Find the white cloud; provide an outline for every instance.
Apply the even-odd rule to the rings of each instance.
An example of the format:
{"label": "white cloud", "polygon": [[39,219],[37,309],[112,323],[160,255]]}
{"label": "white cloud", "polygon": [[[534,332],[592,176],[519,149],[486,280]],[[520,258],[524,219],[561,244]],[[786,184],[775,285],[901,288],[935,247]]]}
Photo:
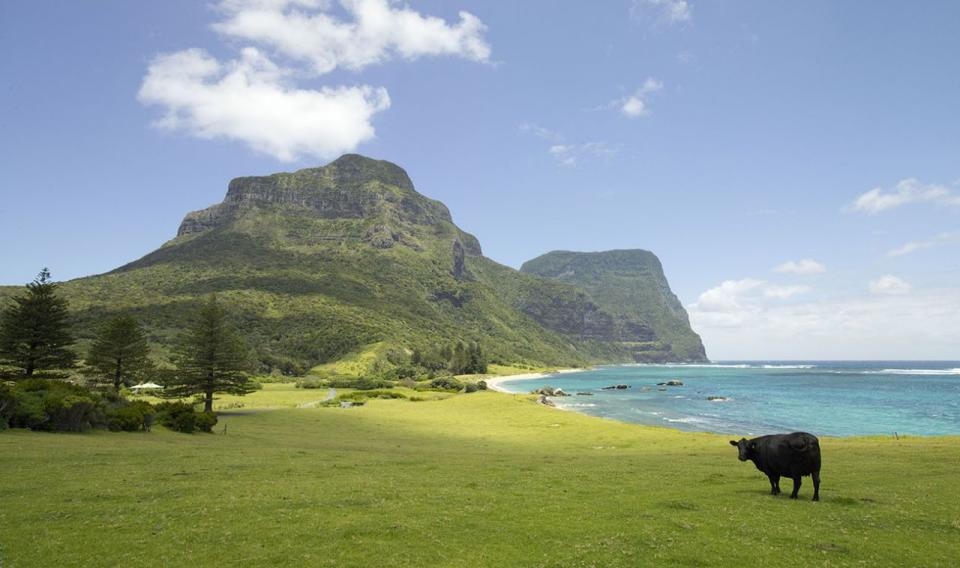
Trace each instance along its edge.
{"label": "white cloud", "polygon": [[[334,4],[327,0],[223,0],[216,6],[223,19],[212,26],[227,38],[258,44],[274,52],[270,58],[256,47],[242,47],[237,59],[220,61],[199,48],[158,55],[151,63],[137,96],[140,103],[162,107],[164,115],[153,124],[167,130],[182,131],[198,138],[240,140],[256,151],[286,162],[306,157],[326,159],[355,150],[358,145],[375,137],[372,118],[392,105],[387,89],[365,85],[327,86],[317,89],[298,88],[295,79],[325,74],[339,67],[355,70],[396,58],[410,60],[425,56],[457,56],[476,61],[489,61],[490,48],[482,36],[486,28],[477,17],[462,11],[456,24],[448,24],[440,18],[424,15],[388,0],[340,0],[340,7],[350,20],[336,18]],[[273,62],[279,57],[288,64],[282,66]]]}
{"label": "white cloud", "polygon": [[812,291],[811,287],[803,285],[774,285],[762,280],[751,278],[737,280],[727,280],[701,294],[696,302],[690,305],[691,314],[696,313],[701,320],[709,322],[711,326],[720,327],[738,326],[754,317],[763,310],[769,301],[784,300]]}
{"label": "white cloud", "polygon": [[220,138],[243,141],[252,149],[284,161],[292,161],[304,156],[328,158],[353,150],[361,143],[374,137],[375,132],[371,122],[372,116],[390,107],[390,99],[385,89],[366,86],[337,87],[314,90],[297,89],[287,83],[288,72],[276,66],[254,48],[245,48],[239,60],[222,63],[202,50],[192,49],[159,56],[151,64],[137,97],[143,104],[164,106],[165,114],[154,124],[163,129],[184,131],[199,138],[208,139]]}
{"label": "white cloud", "polygon": [[773,270],[780,273],[786,273],[800,275],[811,275],[826,272],[826,267],[822,264],[812,259],[803,259],[799,261],[788,261],[776,266]]}
{"label": "white cloud", "polygon": [[562,134],[553,130],[531,123],[524,123],[519,126],[520,131],[537,137],[550,143],[546,151],[562,166],[572,167],[586,159],[608,159],[615,155],[619,152],[619,147],[598,141],[579,143],[567,142]]}
{"label": "white cloud", "polygon": [[757,295],[738,298],[738,305],[728,311],[706,311],[695,305],[689,306],[692,325],[701,335],[710,357],[717,359],[956,359],[956,347],[960,342],[960,288],[916,292],[903,295],[867,295],[836,300],[792,303],[775,302]]}
{"label": "white cloud", "polygon": [[784,299],[782,300],[788,299],[796,295],[810,292],[812,288],[806,285],[791,285],[787,286],[768,286],[763,291],[764,296],[769,298]]}
{"label": "white cloud", "polygon": [[899,295],[908,294],[911,290],[911,285],[896,276],[890,275],[885,275],[876,280],[870,281],[868,287],[871,293],[885,295]]}
{"label": "white cloud", "polygon": [[893,209],[912,203],[926,202],[944,205],[960,205],[960,198],[944,185],[934,184],[924,184],[913,177],[899,181],[891,190],[886,190],[880,187],[875,188],[860,195],[852,204],[853,210],[874,214]]}
{"label": "white cloud", "polygon": [[933,238],[921,241],[911,241],[892,249],[888,251],[887,256],[892,257],[897,257],[907,255],[917,251],[942,245],[957,242],[960,236],[960,232],[944,232]]}
{"label": "white cloud", "polygon": [[519,128],[522,132],[529,133],[545,140],[561,142],[564,137],[558,132],[540,126],[534,123],[524,123],[519,126]]}
{"label": "white cloud", "polygon": [[647,105],[648,96],[659,91],[663,88],[663,83],[660,81],[651,77],[646,79],[643,85],[632,94],[615,102],[625,116],[632,118],[644,116],[650,114]]}
{"label": "white cloud", "polygon": [[689,3],[685,0],[634,0],[630,9],[631,17],[641,21],[652,20],[658,23],[675,24],[681,24],[692,20],[692,9]]}
{"label": "white cloud", "polygon": [[348,20],[339,19],[332,13],[330,3],[313,0],[226,0],[218,5],[226,19],[213,25],[214,29],[225,36],[264,45],[289,58],[308,63],[316,74],[326,74],[340,67],[357,70],[395,58],[411,60],[426,56],[457,56],[480,62],[488,62],[492,50],[484,37],[486,27],[481,20],[469,12],[460,11],[458,23],[450,24],[440,18],[423,15],[403,5],[385,0],[339,0],[343,11],[349,16]]}
{"label": "white cloud", "polygon": [[555,157],[560,165],[571,167],[576,165],[585,158],[607,159],[617,153],[618,149],[603,142],[588,142],[577,144],[554,144],[549,147],[548,152]]}

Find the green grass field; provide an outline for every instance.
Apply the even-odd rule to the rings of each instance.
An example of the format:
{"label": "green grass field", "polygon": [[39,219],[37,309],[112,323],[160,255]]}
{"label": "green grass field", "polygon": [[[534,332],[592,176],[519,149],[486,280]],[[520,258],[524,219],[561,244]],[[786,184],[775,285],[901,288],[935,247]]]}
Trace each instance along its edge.
{"label": "green grass field", "polygon": [[769,496],[767,480],[749,464],[740,463],[725,437],[622,424],[538,406],[525,396],[478,393],[422,402],[376,400],[361,408],[295,409],[296,404],[324,397],[327,391],[294,389],[290,385],[271,385],[245,399],[243,409],[222,417],[215,434],[181,435],[157,428],[149,435],[99,432],[75,435],[7,431],[0,434],[0,566],[204,566],[208,565],[399,566],[956,566],[960,559],[960,438],[824,439],[822,502],[810,502],[812,487],[806,482],[799,501]]}

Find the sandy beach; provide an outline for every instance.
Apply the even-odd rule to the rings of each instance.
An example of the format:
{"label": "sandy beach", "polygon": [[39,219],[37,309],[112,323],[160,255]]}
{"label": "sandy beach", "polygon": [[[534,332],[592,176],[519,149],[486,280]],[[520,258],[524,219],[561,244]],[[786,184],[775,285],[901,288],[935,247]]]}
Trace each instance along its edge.
{"label": "sandy beach", "polygon": [[589,369],[561,369],[555,371],[547,372],[518,374],[493,377],[485,379],[489,389],[499,392],[514,394],[499,385],[506,381],[543,378],[555,375],[587,371]]}

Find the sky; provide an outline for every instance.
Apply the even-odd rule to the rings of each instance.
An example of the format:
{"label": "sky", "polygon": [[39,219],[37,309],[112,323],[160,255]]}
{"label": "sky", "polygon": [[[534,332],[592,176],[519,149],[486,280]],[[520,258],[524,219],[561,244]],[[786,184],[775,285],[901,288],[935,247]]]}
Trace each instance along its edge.
{"label": "sky", "polygon": [[513,267],[550,250],[650,249],[657,254],[712,359],[960,359],[960,43],[958,2],[613,0],[602,2],[431,0],[166,0],[162,2],[5,0],[0,9],[0,284],[24,284],[46,265],[58,280],[101,273],[140,257],[174,236],[183,214],[221,201],[230,178],[316,167],[350,151],[394,162],[407,169],[419,192],[448,204],[458,225],[478,237],[487,256]]}

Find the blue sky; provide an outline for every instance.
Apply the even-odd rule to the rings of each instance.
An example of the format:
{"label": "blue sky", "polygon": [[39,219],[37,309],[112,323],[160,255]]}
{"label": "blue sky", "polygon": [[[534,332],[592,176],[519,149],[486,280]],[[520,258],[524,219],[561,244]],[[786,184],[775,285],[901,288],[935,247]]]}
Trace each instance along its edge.
{"label": "blue sky", "polygon": [[551,249],[647,248],[658,254],[713,358],[960,358],[960,44],[958,3],[627,0],[604,2],[385,1],[252,0],[135,2],[7,1],[0,4],[0,146],[3,168],[0,184],[0,283],[25,283],[44,265],[60,280],[102,272],[144,255],[172,236],[183,214],[222,200],[229,178],[321,165],[347,150],[393,161],[407,169],[420,192],[447,203],[459,225],[478,236],[488,257],[513,266]]}

